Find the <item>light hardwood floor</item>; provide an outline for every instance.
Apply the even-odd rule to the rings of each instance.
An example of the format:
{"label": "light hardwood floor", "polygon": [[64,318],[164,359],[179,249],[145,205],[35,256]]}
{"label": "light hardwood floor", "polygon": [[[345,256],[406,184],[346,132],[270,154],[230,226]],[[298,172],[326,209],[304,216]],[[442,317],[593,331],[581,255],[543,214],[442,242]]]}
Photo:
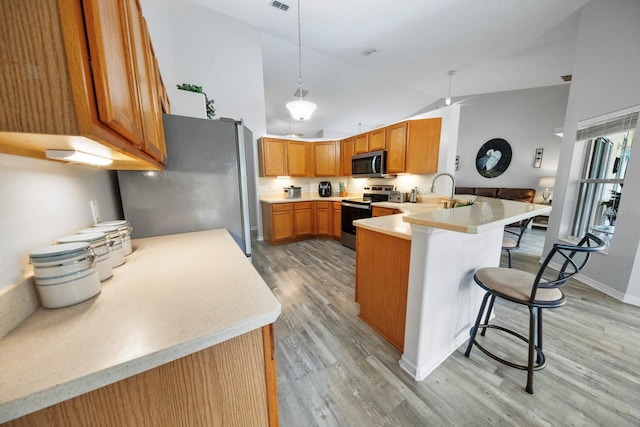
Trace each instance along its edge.
{"label": "light hardwood floor", "polygon": [[[282,314],[275,324],[275,332],[280,422],[282,426],[464,426],[487,425],[550,426],[576,425],[639,426],[640,420],[640,308],[621,303],[578,282],[571,283],[564,288],[569,300],[565,307],[545,312],[544,339],[547,367],[534,375],[534,396],[525,393],[526,373],[495,362],[476,349],[465,359],[463,345],[424,381],[414,382],[397,364],[402,354],[357,317],[359,307],[354,301],[354,252],[331,240],[309,240],[271,247],[263,242],[254,242],[253,263],[282,304]],[[544,230],[532,230],[523,238],[523,250],[513,254],[513,267],[536,271],[544,236]],[[491,348],[526,357],[525,343],[514,343],[502,334],[489,333],[485,339]],[[505,303],[496,303],[496,318],[505,322],[518,321],[526,331],[527,312]]]}

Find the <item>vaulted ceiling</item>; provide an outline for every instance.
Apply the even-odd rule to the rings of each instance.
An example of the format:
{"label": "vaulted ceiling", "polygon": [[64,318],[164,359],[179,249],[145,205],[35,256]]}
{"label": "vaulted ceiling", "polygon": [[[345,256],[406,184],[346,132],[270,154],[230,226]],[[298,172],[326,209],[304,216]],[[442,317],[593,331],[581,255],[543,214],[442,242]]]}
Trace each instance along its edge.
{"label": "vaulted ceiling", "polygon": [[[455,70],[450,91],[455,101],[474,102],[466,97],[476,94],[563,84],[561,77],[572,73],[572,63],[578,27],[579,10],[589,0],[349,0],[301,0],[302,66],[304,89],[309,91],[306,99],[318,104],[318,108],[311,119],[303,123],[290,119],[284,105],[293,98],[298,79],[298,51],[297,0],[283,0],[291,7],[285,12],[270,5],[271,0],[191,0],[196,3],[259,28],[262,32],[264,77],[268,133],[273,134],[302,134],[307,137],[347,134],[389,123],[441,105],[449,90],[449,70]],[[372,48],[378,51],[367,57],[360,52]]]}

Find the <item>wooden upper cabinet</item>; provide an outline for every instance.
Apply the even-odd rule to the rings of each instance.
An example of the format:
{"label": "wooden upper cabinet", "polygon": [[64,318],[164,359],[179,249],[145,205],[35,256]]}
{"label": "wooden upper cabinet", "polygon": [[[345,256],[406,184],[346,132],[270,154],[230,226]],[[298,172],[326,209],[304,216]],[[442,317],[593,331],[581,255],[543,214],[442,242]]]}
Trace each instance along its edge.
{"label": "wooden upper cabinet", "polygon": [[438,172],[438,161],[442,119],[440,118],[430,118],[432,119],[412,120],[408,121],[406,157],[406,172],[414,174],[430,174]]}
{"label": "wooden upper cabinet", "polygon": [[341,141],[340,144],[341,171],[341,176],[351,176],[351,169],[352,167],[351,162],[351,158],[354,153],[354,138],[348,138]]}
{"label": "wooden upper cabinet", "polygon": [[137,0],[114,0],[110,1],[88,0],[6,0],[0,3],[0,28],[12,35],[3,39],[3,58],[0,65],[0,137],[0,152],[43,158],[46,149],[75,149],[77,137],[82,137],[82,151],[110,157],[114,161],[109,169],[162,169],[165,152],[158,81],[159,76],[147,31]]}
{"label": "wooden upper cabinet", "polygon": [[[137,41],[142,45],[140,31],[133,31],[131,39],[129,36],[131,23],[129,17],[131,10],[129,4],[133,1],[112,1],[88,0],[83,2],[85,14],[87,36],[99,115],[100,120],[140,149],[144,147],[144,138],[142,120],[138,100],[138,94],[135,80],[136,72],[134,45]],[[141,25],[136,23],[136,28]]]}
{"label": "wooden upper cabinet", "polygon": [[382,129],[377,129],[373,131],[369,132],[369,151],[373,151],[384,150],[386,149],[386,128],[380,128]]}
{"label": "wooden upper cabinet", "polygon": [[338,176],[338,167],[340,159],[339,146],[339,142],[335,141],[328,141],[324,142],[318,142],[314,143],[315,153],[315,176]]}
{"label": "wooden upper cabinet", "polygon": [[361,134],[354,137],[354,154],[358,154],[365,153],[369,151],[369,134]]}
{"label": "wooden upper cabinet", "polygon": [[309,175],[308,164],[308,151],[307,147],[310,143],[299,141],[287,141],[288,176],[304,177]]}
{"label": "wooden upper cabinet", "polygon": [[271,138],[261,138],[259,141],[259,168],[260,176],[270,176],[274,177],[279,176],[285,176],[288,174],[287,159],[287,140]]}
{"label": "wooden upper cabinet", "polygon": [[406,164],[406,147],[407,125],[407,121],[386,127],[387,155],[387,173],[401,173],[405,172]]}

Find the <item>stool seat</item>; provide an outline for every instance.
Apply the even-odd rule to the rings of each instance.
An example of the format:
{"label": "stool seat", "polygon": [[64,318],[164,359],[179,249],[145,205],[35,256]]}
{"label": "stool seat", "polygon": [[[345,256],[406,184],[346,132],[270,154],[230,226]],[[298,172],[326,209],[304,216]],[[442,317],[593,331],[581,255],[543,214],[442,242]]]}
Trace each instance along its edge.
{"label": "stool seat", "polygon": [[[529,303],[536,276],[530,273],[515,269],[507,268],[490,267],[481,269],[476,272],[475,277],[477,283],[486,290],[491,290],[497,295],[515,302],[519,302],[525,304]],[[564,294],[557,288],[539,288],[532,304],[564,303]]]}
{"label": "stool seat", "polygon": [[503,249],[510,248],[516,248],[518,245],[518,243],[513,239],[507,237],[503,237],[502,246]]}

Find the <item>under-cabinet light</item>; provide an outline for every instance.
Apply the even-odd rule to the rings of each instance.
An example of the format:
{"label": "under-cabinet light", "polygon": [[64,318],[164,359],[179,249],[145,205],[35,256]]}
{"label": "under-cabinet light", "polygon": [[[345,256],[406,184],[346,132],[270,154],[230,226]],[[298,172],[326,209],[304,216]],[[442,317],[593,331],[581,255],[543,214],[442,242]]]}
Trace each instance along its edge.
{"label": "under-cabinet light", "polygon": [[98,166],[104,166],[109,165],[114,162],[112,159],[96,155],[74,150],[64,150],[46,149],[46,157],[49,159],[61,160],[73,163],[80,163]]}

